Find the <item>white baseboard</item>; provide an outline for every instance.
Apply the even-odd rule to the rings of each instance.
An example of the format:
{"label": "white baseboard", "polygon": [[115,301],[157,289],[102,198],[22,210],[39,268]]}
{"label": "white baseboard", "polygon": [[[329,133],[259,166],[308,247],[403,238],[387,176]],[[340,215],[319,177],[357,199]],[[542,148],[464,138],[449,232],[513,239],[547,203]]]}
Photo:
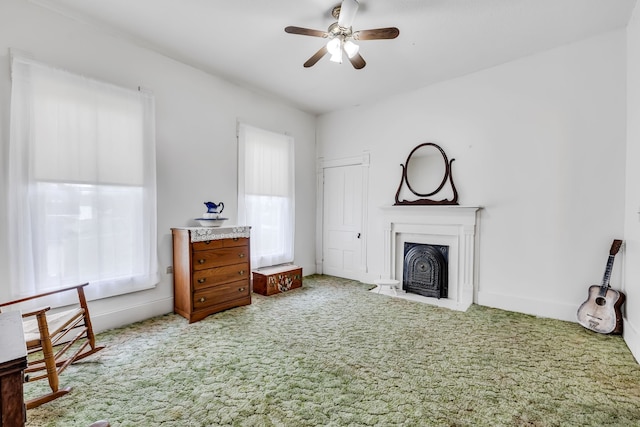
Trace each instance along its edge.
{"label": "white baseboard", "polygon": [[157,316],[173,312],[173,298],[170,297],[138,305],[125,307],[120,309],[103,313],[97,313],[91,312],[91,319],[94,332],[97,333],[131,324]]}
{"label": "white baseboard", "polygon": [[[103,306],[91,306],[91,316],[94,332],[99,333],[107,330],[124,326],[151,318],[157,316],[173,312],[173,297],[167,297],[153,301],[148,301],[142,304],[119,307],[116,309],[110,307],[108,303]],[[303,269],[303,275],[307,276],[315,273],[315,265],[301,266]]]}
{"label": "white baseboard", "polygon": [[576,315],[578,306],[570,304],[552,302],[545,300],[538,300],[529,298],[525,298],[509,295],[478,291],[476,304],[480,305],[542,317],[574,322],[578,322]]}
{"label": "white baseboard", "polygon": [[640,331],[638,327],[624,319],[623,333],[623,337],[626,343],[637,362],[640,363]]}

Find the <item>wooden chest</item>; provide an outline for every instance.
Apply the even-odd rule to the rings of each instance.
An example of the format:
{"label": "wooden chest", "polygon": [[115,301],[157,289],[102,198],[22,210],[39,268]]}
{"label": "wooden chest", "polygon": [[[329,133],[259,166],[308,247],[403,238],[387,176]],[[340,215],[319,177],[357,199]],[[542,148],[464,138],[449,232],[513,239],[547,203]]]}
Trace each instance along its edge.
{"label": "wooden chest", "polygon": [[173,228],[174,292],[174,312],[188,319],[190,323],[200,320],[211,314],[231,308],[250,304],[251,300],[249,279],[250,265],[249,227],[232,227],[210,228],[192,227],[194,228]]}
{"label": "wooden chest", "polygon": [[293,289],[302,287],[302,268],[294,265],[287,265],[267,268],[259,270],[253,272],[253,291],[259,294],[267,296],[287,291]]}

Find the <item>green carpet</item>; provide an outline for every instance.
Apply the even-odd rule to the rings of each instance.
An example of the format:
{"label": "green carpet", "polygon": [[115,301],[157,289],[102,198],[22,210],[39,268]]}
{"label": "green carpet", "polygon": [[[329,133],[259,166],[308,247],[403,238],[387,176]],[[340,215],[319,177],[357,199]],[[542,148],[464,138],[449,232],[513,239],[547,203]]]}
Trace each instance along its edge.
{"label": "green carpet", "polygon": [[[28,412],[27,426],[86,426],[99,419],[108,419],[113,426],[578,426],[640,426],[640,368],[620,336],[604,336],[586,330],[574,323],[552,320],[473,305],[467,312],[458,312],[368,292],[370,285],[324,276],[305,277],[303,288],[270,297],[254,295],[252,305],[221,312],[191,325],[178,315],[166,315],[98,335],[98,341],[108,348],[68,368],[61,376],[61,384],[74,386],[72,393]],[[46,385],[42,381],[25,385],[27,397],[31,397]]]}

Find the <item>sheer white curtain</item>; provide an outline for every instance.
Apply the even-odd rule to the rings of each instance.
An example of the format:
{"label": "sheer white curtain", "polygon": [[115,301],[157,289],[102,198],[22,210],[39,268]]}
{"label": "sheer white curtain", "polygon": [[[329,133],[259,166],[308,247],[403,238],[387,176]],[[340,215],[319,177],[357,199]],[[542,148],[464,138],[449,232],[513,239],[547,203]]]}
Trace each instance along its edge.
{"label": "sheer white curtain", "polygon": [[151,94],[118,87],[47,66],[30,59],[14,57],[12,61],[12,84],[9,163],[9,200],[11,287],[13,298],[86,282],[92,283],[87,289],[87,296],[92,299],[135,291],[155,286],[159,281],[157,261],[155,142],[155,114],[154,99]]}
{"label": "sheer white curtain", "polygon": [[294,141],[292,137],[276,133],[239,123],[238,140],[239,138],[238,197],[239,224],[251,225],[251,268],[256,268],[275,265],[294,261],[294,230],[295,226],[294,213]]}

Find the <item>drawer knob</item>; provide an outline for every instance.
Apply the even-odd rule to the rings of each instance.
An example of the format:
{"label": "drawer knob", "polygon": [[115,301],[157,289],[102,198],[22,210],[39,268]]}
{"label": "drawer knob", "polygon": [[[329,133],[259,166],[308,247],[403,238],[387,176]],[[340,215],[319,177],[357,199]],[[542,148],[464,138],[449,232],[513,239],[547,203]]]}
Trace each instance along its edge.
{"label": "drawer knob", "polygon": [[205,298],[203,297],[201,297],[198,301],[201,303],[205,302]]}
{"label": "drawer knob", "polygon": [[244,258],[245,254],[244,253],[240,253],[239,256],[240,258]]}
{"label": "drawer knob", "polygon": [[244,290],[247,288],[242,287],[237,290],[240,292],[246,291]]}
{"label": "drawer knob", "polygon": [[239,275],[244,275],[245,273],[245,271],[244,270],[240,270],[239,273]]}
{"label": "drawer knob", "polygon": [[203,264],[205,263],[205,259],[199,259],[198,262],[199,264]]}
{"label": "drawer knob", "polygon": [[232,241],[237,241],[240,239],[236,237],[232,239],[234,240]]}
{"label": "drawer knob", "polygon": [[198,283],[204,283],[206,282],[206,278],[200,278],[199,280],[198,278]]}

